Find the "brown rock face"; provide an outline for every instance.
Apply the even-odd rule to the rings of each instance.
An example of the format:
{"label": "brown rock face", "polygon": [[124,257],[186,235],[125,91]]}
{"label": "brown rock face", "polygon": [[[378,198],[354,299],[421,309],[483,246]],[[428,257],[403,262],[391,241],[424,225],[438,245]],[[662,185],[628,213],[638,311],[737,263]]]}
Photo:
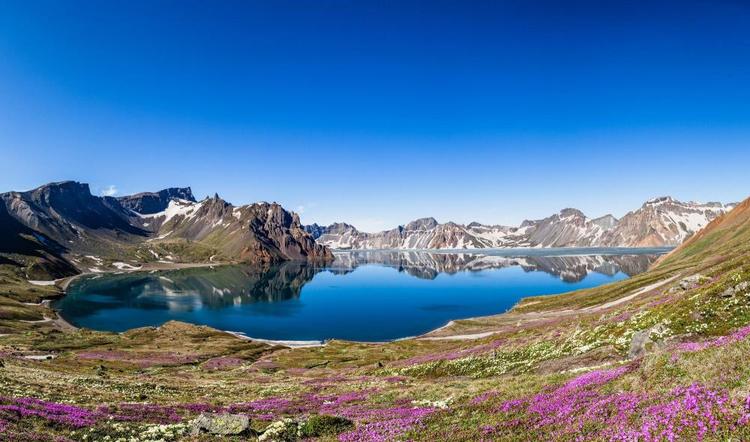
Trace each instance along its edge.
{"label": "brown rock face", "polygon": [[[255,240],[250,242],[255,248],[249,251],[257,253],[272,261],[287,259],[292,260],[328,260],[333,258],[331,252],[325,247],[317,243],[302,227],[298,215],[287,211],[277,204],[259,203],[247,207],[239,221],[241,225],[246,222],[248,227],[248,235]],[[253,259],[253,253],[242,253],[243,259]],[[262,253],[260,249],[264,249],[266,253]]]}
{"label": "brown rock face", "polygon": [[334,257],[326,247],[316,243],[312,236],[304,230],[297,215],[287,211],[277,204],[259,203],[236,207],[217,197],[194,203],[183,201],[172,201],[170,206],[162,213],[153,214],[142,217],[150,226],[154,226],[156,237],[173,238],[180,238],[205,244],[221,251],[222,255],[231,259],[252,262],[275,262],[287,260],[329,260]]}

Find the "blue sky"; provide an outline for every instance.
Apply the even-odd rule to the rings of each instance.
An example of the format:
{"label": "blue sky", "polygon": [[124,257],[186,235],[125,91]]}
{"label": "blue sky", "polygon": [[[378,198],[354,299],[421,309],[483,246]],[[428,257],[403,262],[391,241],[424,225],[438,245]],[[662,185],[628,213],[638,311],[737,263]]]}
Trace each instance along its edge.
{"label": "blue sky", "polygon": [[219,1],[69,2],[7,0],[0,3],[0,191],[28,189],[49,181],[72,179],[88,182],[97,194],[113,186],[119,194],[190,185],[199,197],[217,192],[230,202],[277,201],[302,214],[303,223],[346,221],[368,230],[386,229],[421,216],[434,216],[440,221],[516,224],[572,205],[595,217],[609,212],[619,216],[653,196],[670,194],[681,199],[736,201],[750,195],[750,7],[743,1],[681,2],[521,1]]}

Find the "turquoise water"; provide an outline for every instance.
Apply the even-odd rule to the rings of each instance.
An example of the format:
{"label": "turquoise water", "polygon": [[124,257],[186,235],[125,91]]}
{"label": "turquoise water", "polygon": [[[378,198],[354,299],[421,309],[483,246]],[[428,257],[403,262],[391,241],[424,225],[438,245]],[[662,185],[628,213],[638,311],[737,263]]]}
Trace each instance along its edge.
{"label": "turquoise water", "polygon": [[370,252],[338,253],[332,265],[320,266],[292,262],[268,267],[235,266],[86,277],[71,285],[67,296],[54,304],[64,318],[75,325],[98,330],[121,331],[137,327],[159,325],[169,320],[179,320],[242,333],[252,337],[279,340],[323,340],[333,338],[366,341],[382,341],[422,334],[443,325],[450,320],[505,312],[522,297],[566,292],[613,282],[645,270],[665,249],[623,250],[525,251],[524,256],[505,251],[492,251],[480,253]]}

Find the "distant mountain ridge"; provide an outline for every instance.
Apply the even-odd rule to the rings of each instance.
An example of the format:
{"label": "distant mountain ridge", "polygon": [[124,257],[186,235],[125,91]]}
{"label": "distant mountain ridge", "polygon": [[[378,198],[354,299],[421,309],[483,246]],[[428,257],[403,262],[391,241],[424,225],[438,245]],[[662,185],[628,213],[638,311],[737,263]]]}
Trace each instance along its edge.
{"label": "distant mountain ridge", "polygon": [[173,188],[116,198],[93,196],[87,184],[67,181],[48,184],[27,192],[9,192],[0,194],[0,255],[5,263],[10,262],[24,267],[29,278],[47,279],[83,272],[93,272],[136,267],[143,263],[157,261],[165,263],[237,261],[254,262],[276,262],[288,260],[332,259],[332,255],[326,247],[316,243],[301,225],[298,215],[285,210],[278,204],[265,202],[235,207],[217,196],[196,201],[190,188]]}
{"label": "distant mountain ridge", "polygon": [[168,207],[170,201],[174,199],[180,199],[192,202],[197,202],[193,195],[190,187],[185,188],[170,188],[157,192],[145,192],[117,198],[120,205],[135,212],[142,214],[151,214],[163,211]]}
{"label": "distant mountain ridge", "polygon": [[682,202],[669,197],[659,197],[646,202],[639,208],[626,214],[619,220],[610,214],[591,219],[577,209],[567,208],[546,218],[538,220],[526,220],[518,227],[480,224],[475,222],[465,225],[449,222],[441,224],[433,218],[422,218],[391,230],[374,233],[361,232],[351,225],[344,223],[336,223],[329,226],[310,225],[305,227],[318,243],[334,249],[460,249],[544,247],[644,247],[677,246],[717,217],[732,209],[735,204]]}

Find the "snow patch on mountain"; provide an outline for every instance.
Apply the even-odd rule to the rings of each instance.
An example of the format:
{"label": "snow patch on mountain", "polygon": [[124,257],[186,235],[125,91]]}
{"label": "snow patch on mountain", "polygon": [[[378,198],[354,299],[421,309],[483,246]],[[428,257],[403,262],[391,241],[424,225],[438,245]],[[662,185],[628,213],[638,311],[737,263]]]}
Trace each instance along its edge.
{"label": "snow patch on mountain", "polygon": [[175,217],[180,216],[188,218],[194,217],[197,212],[202,206],[204,202],[196,202],[180,199],[172,199],[164,211],[151,214],[136,214],[142,218],[162,218],[162,224],[165,224]]}
{"label": "snow patch on mountain", "polygon": [[734,204],[681,202],[669,197],[658,197],[646,201],[640,208],[625,215],[619,220],[611,215],[590,219],[579,210],[571,208],[564,209],[558,213],[540,220],[526,220],[518,227],[494,225],[485,225],[475,222],[465,225],[451,222],[440,224],[433,218],[422,218],[391,230],[374,233],[361,232],[349,224],[337,223],[326,227],[317,225],[307,226],[306,230],[321,244],[334,249],[393,249],[398,250],[443,249],[523,248],[568,247],[631,247],[676,246],[705,226],[716,217],[732,209]]}

